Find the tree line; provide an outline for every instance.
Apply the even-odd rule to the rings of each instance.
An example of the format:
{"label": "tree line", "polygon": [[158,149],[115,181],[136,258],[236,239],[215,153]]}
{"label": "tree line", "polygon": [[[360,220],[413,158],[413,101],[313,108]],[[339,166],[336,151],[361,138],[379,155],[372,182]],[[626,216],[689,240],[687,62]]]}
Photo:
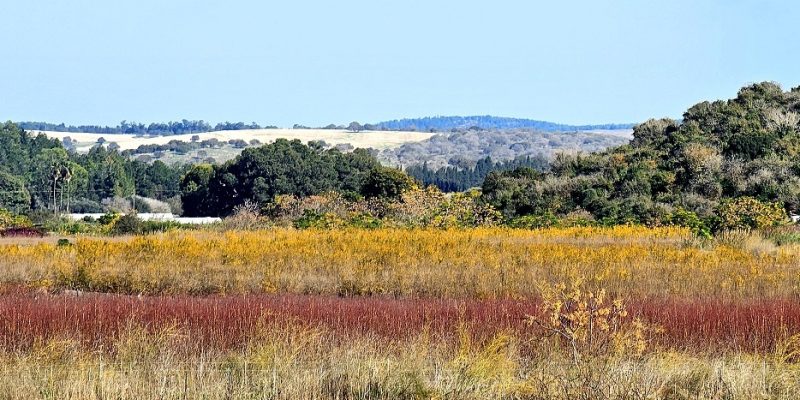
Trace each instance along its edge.
{"label": "tree line", "polygon": [[245,203],[269,204],[278,195],[307,196],[336,191],[350,198],[395,197],[415,183],[402,171],[382,166],[368,150],[360,149],[347,153],[334,149],[326,149],[319,143],[280,139],[271,144],[246,149],[233,160],[225,164],[167,165],[160,161],[148,163],[133,159],[99,143],[84,155],[67,151],[60,141],[41,135],[33,135],[11,122],[0,125],[0,208],[20,215],[49,211],[53,213],[75,212],[82,213],[103,212],[111,205],[124,199],[149,198],[175,204],[174,210],[189,216],[226,216]]}
{"label": "tree line", "polygon": [[427,200],[444,198],[437,194],[407,197],[404,193],[431,184],[446,190],[460,190],[480,185],[480,192],[469,191],[455,203],[446,203],[447,216],[462,215],[463,208],[473,210],[472,214],[493,217],[475,219],[495,221],[494,210],[510,226],[535,227],[559,224],[674,224],[688,226],[700,234],[730,228],[771,226],[787,220],[787,213],[800,213],[800,87],[785,92],[779,85],[767,82],[746,86],[731,100],[699,103],[686,111],[682,120],[652,119],[636,126],[630,143],[594,153],[557,154],[548,162],[535,156],[497,164],[487,157],[475,165],[432,170],[425,164],[402,171],[382,166],[368,150],[358,149],[348,153],[322,147],[321,143],[280,140],[267,145],[247,148],[236,158],[222,165],[168,166],[160,162],[149,164],[126,158],[115,150],[99,145],[83,156],[66,151],[59,141],[31,135],[13,123],[0,124],[0,207],[21,213],[44,209],[87,209],[109,198],[139,195],[165,200],[179,198],[186,216],[228,216],[242,206],[254,203],[260,211],[269,209],[280,196],[289,195],[301,198],[336,192],[346,201],[364,205],[363,209],[376,209],[370,199],[382,199],[426,209]]}
{"label": "tree line", "polygon": [[20,122],[16,124],[21,128],[27,130],[84,133],[111,134],[133,134],[138,135],[161,136],[177,135],[229,130],[270,129],[276,129],[275,125],[263,127],[255,122],[248,124],[241,122],[232,123],[226,122],[212,125],[202,120],[184,120],[164,123],[153,123],[147,124],[123,121],[119,125],[115,126],[82,125],[78,126],[40,122]]}
{"label": "tree line", "polygon": [[103,200],[119,197],[130,197],[135,195],[165,200],[179,194],[179,183],[185,167],[172,167],[160,162],[149,164],[131,160],[118,152],[101,145],[95,146],[86,155],[67,151],[60,141],[41,135],[32,135],[13,123],[0,124],[0,207],[18,213],[26,213],[39,210],[90,212],[103,212]]}
{"label": "tree line", "polygon": [[495,162],[489,157],[477,161],[474,166],[459,167],[455,166],[448,166],[435,169],[429,167],[427,162],[406,168],[406,173],[421,182],[424,186],[433,185],[445,192],[460,192],[476,187],[480,187],[489,173],[496,171],[507,171],[525,167],[532,168],[541,172],[548,168],[548,159],[540,154],[536,156],[526,156],[501,162]]}
{"label": "tree line", "polygon": [[486,115],[484,116],[442,116],[393,120],[374,124],[377,129],[408,131],[445,131],[465,129],[533,129],[539,131],[574,131],[630,129],[634,124],[607,124],[585,125],[569,125],[537,120],[501,117]]}

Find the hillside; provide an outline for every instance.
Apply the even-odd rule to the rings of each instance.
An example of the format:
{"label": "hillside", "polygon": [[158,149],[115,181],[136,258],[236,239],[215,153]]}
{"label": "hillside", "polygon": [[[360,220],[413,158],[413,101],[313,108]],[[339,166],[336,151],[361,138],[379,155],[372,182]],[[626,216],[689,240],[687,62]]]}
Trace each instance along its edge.
{"label": "hillside", "polygon": [[538,120],[515,118],[500,117],[485,115],[487,116],[442,116],[396,120],[381,122],[374,125],[381,129],[410,131],[448,131],[454,129],[468,129],[474,127],[482,129],[527,129],[551,132],[610,130],[621,130],[632,129],[635,124],[609,124],[587,125],[570,125]]}
{"label": "hillside", "polygon": [[[59,140],[67,147],[79,153],[86,153],[100,142],[110,145],[122,152],[130,153],[135,157],[143,156],[150,161],[158,159],[168,164],[179,163],[191,163],[208,161],[220,163],[234,158],[245,148],[273,142],[280,138],[291,140],[297,139],[305,143],[312,141],[322,141],[326,145],[332,147],[338,146],[344,149],[359,148],[370,148],[378,150],[388,150],[409,143],[416,143],[430,138],[434,134],[423,132],[372,131],[353,132],[345,130],[317,129],[243,129],[189,134],[154,136],[146,136],[134,134],[109,134],[78,132],[30,131],[34,134],[43,134],[50,138]],[[150,149],[159,146],[177,148],[192,148],[188,150],[175,151]],[[203,146],[185,146],[194,142]]]}
{"label": "hillside", "polygon": [[496,161],[506,161],[528,156],[544,156],[549,157],[558,152],[595,152],[627,143],[631,139],[630,131],[566,132],[545,132],[527,129],[504,129],[502,130],[461,130],[437,134],[423,141],[405,143],[397,147],[386,149],[380,153],[379,159],[386,164],[405,167],[426,163],[432,168],[451,166],[459,167],[473,165],[479,160],[488,157]]}
{"label": "hillside", "polygon": [[518,157],[537,155],[548,156],[558,151],[574,151],[591,152],[626,143],[630,138],[630,130],[600,130],[592,132],[546,132],[522,129],[485,130],[461,129],[451,132],[440,133],[403,131],[368,131],[354,132],[346,130],[322,129],[244,129],[175,135],[149,136],[136,134],[44,131],[31,131],[32,134],[43,134],[50,138],[59,140],[68,148],[80,153],[86,153],[100,141],[130,155],[151,161],[158,159],[168,164],[210,161],[220,163],[234,158],[244,148],[272,142],[279,138],[297,139],[305,143],[311,141],[323,141],[325,146],[338,148],[347,151],[357,148],[374,148],[381,163],[394,166],[408,166],[426,163],[431,167],[441,167],[473,164],[483,158],[490,157],[498,161],[512,160]]}
{"label": "hillside", "polygon": [[291,140],[298,139],[304,142],[321,140],[331,145],[344,144],[348,143],[356,147],[382,149],[398,146],[407,142],[419,142],[434,135],[423,132],[370,132],[366,131],[354,132],[343,130],[303,129],[257,129],[255,130],[235,130],[164,136],[143,136],[131,134],[110,134],[88,133],[41,131],[32,131],[32,133],[42,133],[51,138],[62,140],[67,137],[77,142],[75,148],[80,152],[86,152],[102,138],[109,143],[117,143],[120,150],[135,149],[142,145],[155,144],[166,144],[173,140],[190,142],[193,136],[197,136],[199,140],[217,139],[221,142],[227,142],[231,140],[243,140],[247,142],[254,140],[266,143],[282,138]]}

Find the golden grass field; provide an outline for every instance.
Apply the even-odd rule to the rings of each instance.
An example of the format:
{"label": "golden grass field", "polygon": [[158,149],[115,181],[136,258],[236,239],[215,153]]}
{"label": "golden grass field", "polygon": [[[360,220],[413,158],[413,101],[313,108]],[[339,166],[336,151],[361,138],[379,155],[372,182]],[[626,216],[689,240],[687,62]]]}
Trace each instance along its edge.
{"label": "golden grass field", "polygon": [[536,282],[570,281],[578,278],[614,292],[651,297],[665,296],[741,298],[751,296],[800,296],[800,254],[795,246],[764,254],[724,245],[707,248],[688,245],[689,231],[678,228],[621,227],[609,228],[575,228],[532,231],[501,228],[483,228],[464,230],[412,229],[347,230],[299,230],[279,228],[252,232],[178,232],[131,238],[80,238],[70,247],[58,247],[50,241],[33,246],[0,245],[0,283],[19,283],[52,289],[73,288],[92,291],[111,291],[135,294],[209,294],[292,293],[450,297],[466,296],[480,298],[526,297],[537,295]]}

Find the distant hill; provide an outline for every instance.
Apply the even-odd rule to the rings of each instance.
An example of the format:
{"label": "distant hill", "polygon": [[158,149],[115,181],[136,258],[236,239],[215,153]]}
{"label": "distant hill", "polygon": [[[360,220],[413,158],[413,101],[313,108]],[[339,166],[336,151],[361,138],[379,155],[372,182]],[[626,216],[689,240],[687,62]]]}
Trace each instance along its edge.
{"label": "distant hill", "polygon": [[432,129],[438,131],[445,131],[453,129],[467,129],[473,127],[484,129],[530,129],[540,131],[556,132],[573,131],[612,130],[632,129],[635,124],[610,124],[588,125],[569,125],[537,120],[488,116],[441,116],[387,121],[375,124],[379,129],[408,131],[409,130],[428,131]]}
{"label": "distant hill", "polygon": [[526,128],[498,129],[478,130],[460,129],[455,132],[448,131],[434,134],[430,138],[417,142],[410,142],[381,151],[378,157],[384,164],[405,167],[427,163],[429,168],[436,169],[449,166],[458,168],[471,167],[479,160],[489,157],[496,162],[510,161],[523,157],[550,156],[558,152],[591,153],[628,143],[631,137],[620,130],[612,130],[548,132]]}

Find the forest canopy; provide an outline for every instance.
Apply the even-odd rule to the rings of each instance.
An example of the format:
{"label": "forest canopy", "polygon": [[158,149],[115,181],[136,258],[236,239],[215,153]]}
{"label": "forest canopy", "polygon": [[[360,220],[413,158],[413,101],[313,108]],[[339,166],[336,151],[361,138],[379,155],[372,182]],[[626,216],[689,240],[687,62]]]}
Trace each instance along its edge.
{"label": "forest canopy", "polygon": [[[800,210],[800,87],[785,92],[776,83],[764,82],[745,87],[731,100],[699,103],[686,111],[681,122],[669,119],[653,119],[636,126],[631,143],[594,154],[559,155],[552,161],[550,171],[546,173],[519,170],[490,173],[483,185],[483,199],[503,212],[508,219],[528,215],[565,215],[576,212],[588,213],[593,218],[610,223],[633,223],[656,224],[668,223],[677,214],[689,212],[710,227],[726,225],[724,216],[728,208],[777,204],[781,210],[794,213]],[[742,197],[753,201],[736,202]],[[786,219],[783,212],[776,220]]]}

